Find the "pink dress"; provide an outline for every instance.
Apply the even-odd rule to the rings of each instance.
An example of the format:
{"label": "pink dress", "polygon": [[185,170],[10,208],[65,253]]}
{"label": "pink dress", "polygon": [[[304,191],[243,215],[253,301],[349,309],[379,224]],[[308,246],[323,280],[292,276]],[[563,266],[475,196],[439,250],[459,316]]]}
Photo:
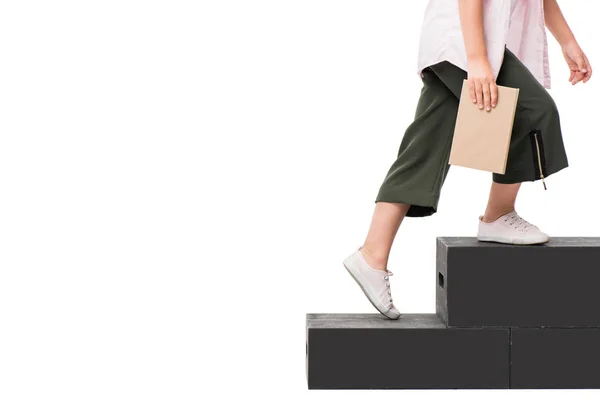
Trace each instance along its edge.
{"label": "pink dress", "polygon": [[[503,60],[505,46],[517,56],[545,88],[550,88],[551,84],[548,59],[548,49],[543,7],[543,0],[483,0],[484,32],[489,59],[496,78]],[[429,0],[425,13],[420,40],[418,60],[418,72],[431,65],[444,61],[448,61],[466,71],[467,62],[459,15],[458,0]]]}

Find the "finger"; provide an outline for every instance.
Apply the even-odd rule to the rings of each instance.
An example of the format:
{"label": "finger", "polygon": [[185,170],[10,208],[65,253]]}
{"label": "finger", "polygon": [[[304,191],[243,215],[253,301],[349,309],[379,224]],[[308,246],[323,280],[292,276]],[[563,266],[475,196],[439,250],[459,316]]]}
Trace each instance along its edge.
{"label": "finger", "polygon": [[585,83],[591,78],[592,74],[592,68],[587,57],[587,56],[584,55],[584,58],[586,66],[587,72],[585,77],[583,81]]}
{"label": "finger", "polygon": [[491,100],[490,85],[488,82],[484,82],[482,86],[484,101],[484,106],[487,112],[491,110]]}
{"label": "finger", "polygon": [[585,76],[585,74],[579,71],[578,70],[575,74],[575,77],[573,81],[572,80],[572,85],[574,85],[580,82]]}
{"label": "finger", "polygon": [[482,84],[479,80],[475,82],[475,86],[477,102],[479,109],[483,109],[484,106],[483,101]]}
{"label": "finger", "polygon": [[583,55],[579,57],[578,57],[576,61],[577,66],[580,72],[585,74],[587,72]]}
{"label": "finger", "polygon": [[492,107],[496,107],[498,98],[498,88],[495,82],[493,82],[490,84],[491,96],[491,105]]}
{"label": "finger", "polygon": [[570,73],[569,82],[573,83],[572,82],[575,77],[575,71],[571,70]]}
{"label": "finger", "polygon": [[477,98],[476,94],[475,85],[473,81],[469,81],[469,89],[471,97],[473,103],[477,103]]}

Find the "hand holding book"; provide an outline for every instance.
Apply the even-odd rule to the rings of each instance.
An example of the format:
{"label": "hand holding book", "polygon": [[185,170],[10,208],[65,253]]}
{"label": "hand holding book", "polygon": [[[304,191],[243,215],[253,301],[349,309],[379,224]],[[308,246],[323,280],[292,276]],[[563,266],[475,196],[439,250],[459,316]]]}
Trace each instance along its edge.
{"label": "hand holding book", "polygon": [[503,174],[505,173],[519,89],[497,86],[498,93],[496,100],[496,105],[490,113],[473,103],[470,85],[468,80],[464,80],[449,160],[449,164]]}
{"label": "hand holding book", "polygon": [[469,58],[468,63],[468,78],[469,92],[472,102],[477,104],[479,108],[488,111],[496,107],[498,96],[498,88],[496,84],[494,75],[489,61],[486,55],[475,58]]}

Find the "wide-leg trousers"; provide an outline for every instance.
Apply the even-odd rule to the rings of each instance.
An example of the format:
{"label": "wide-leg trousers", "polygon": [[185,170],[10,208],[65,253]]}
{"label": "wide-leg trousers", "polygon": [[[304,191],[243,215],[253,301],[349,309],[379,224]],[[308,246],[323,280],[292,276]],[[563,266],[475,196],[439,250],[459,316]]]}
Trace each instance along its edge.
{"label": "wide-leg trousers", "polygon": [[[448,164],[462,85],[468,73],[449,62],[441,62],[423,70],[422,76],[423,84],[414,120],[405,132],[395,161],[390,168],[380,188],[375,201],[380,202],[402,203],[411,205],[406,216],[413,217],[429,216],[437,212],[441,190],[450,168]],[[520,89],[505,174],[492,173],[492,181],[500,183],[515,183],[542,179],[568,166],[568,162],[561,131],[559,116],[555,102],[547,91],[513,53],[506,49],[496,84]]]}

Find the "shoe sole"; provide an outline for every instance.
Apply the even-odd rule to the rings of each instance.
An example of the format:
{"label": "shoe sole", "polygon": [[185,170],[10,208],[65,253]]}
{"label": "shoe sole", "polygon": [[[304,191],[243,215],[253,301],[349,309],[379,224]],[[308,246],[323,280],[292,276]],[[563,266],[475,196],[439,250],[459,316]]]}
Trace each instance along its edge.
{"label": "shoe sole", "polygon": [[400,316],[393,318],[385,314],[380,310],[378,308],[371,299],[364,287],[344,262],[343,264],[345,268],[354,280],[358,285],[374,308],[382,315],[391,320],[397,320]]}
{"label": "shoe sole", "polygon": [[550,240],[550,238],[544,241],[532,242],[524,242],[519,240],[518,238],[514,239],[507,239],[488,237],[479,237],[478,235],[477,239],[480,241],[485,242],[494,242],[503,244],[520,245],[535,245],[548,243]]}

